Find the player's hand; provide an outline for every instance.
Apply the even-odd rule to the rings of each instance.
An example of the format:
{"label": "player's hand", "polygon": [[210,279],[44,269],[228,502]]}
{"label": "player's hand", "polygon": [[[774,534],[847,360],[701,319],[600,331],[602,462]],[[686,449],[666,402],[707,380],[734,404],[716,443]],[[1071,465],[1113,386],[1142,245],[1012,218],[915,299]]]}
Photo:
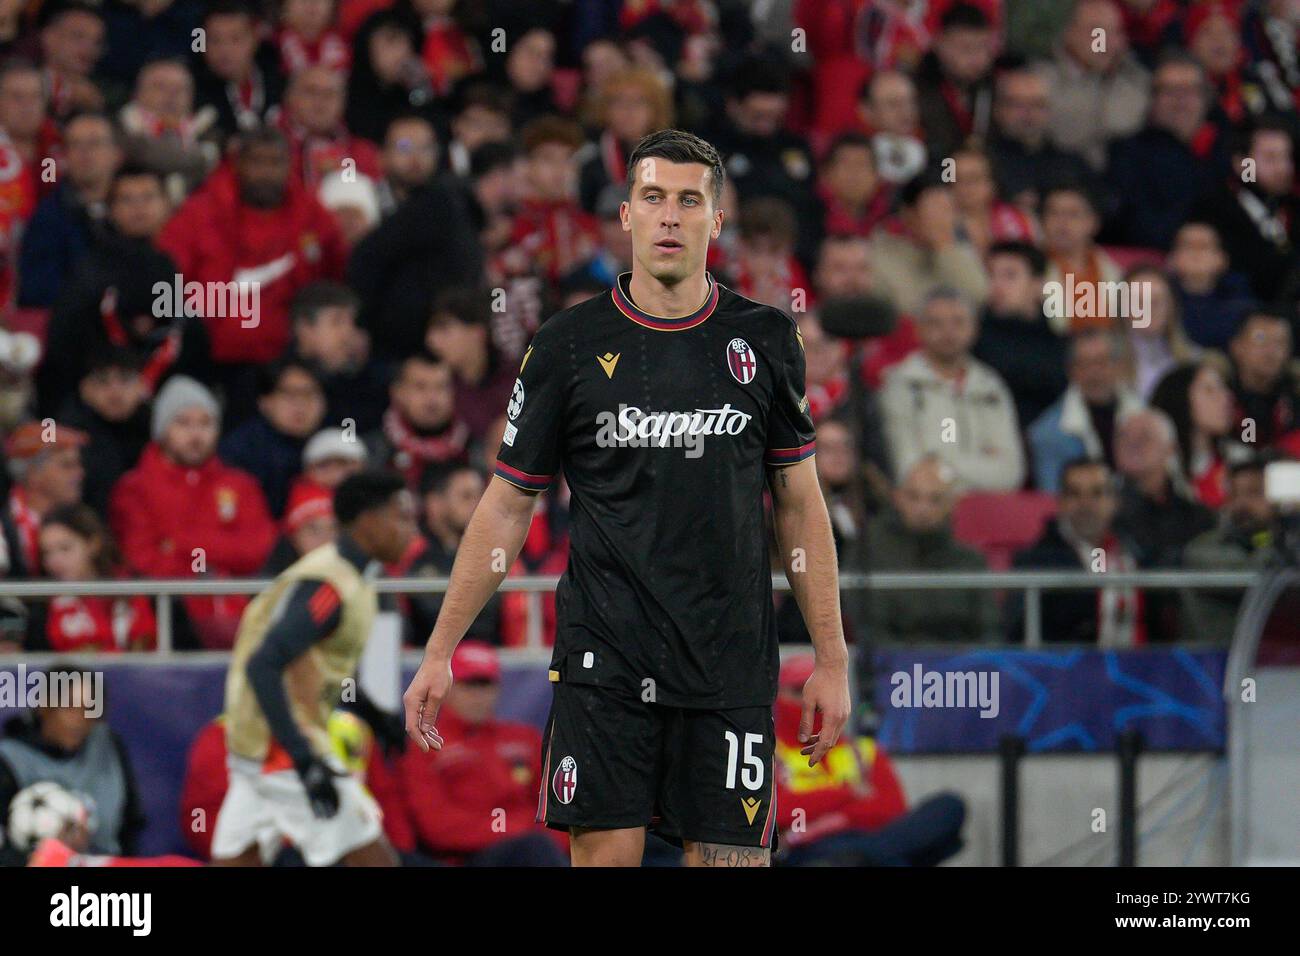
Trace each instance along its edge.
{"label": "player's hand", "polygon": [[422,751],[427,753],[431,747],[440,751],[444,742],[434,724],[442,702],[453,682],[449,660],[432,658],[426,654],[415,676],[403,697],[406,733],[415,741]]}
{"label": "player's hand", "polygon": [[[850,714],[850,697],[846,665],[828,666],[818,663],[804,686],[802,711],[799,729],[799,740],[804,746],[800,753],[809,757],[809,767],[815,766],[837,742]],[[821,714],[821,726],[818,733],[813,733],[817,713]]]}
{"label": "player's hand", "polygon": [[333,779],[337,774],[331,767],[318,757],[313,757],[296,765],[296,769],[305,789],[314,816],[321,819],[331,818],[338,812],[340,801]]}

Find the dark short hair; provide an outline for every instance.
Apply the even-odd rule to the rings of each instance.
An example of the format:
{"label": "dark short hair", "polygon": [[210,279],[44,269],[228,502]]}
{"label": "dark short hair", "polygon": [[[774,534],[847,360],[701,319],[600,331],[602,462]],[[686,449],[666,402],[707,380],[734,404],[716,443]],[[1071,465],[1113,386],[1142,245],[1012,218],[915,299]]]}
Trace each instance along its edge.
{"label": "dark short hair", "polygon": [[899,205],[905,208],[914,207],[923,195],[931,189],[947,189],[950,184],[944,180],[942,170],[939,165],[931,165],[916,174],[903,185],[899,193]]}
{"label": "dark short hair", "polygon": [[1007,255],[1019,257],[1025,262],[1033,276],[1041,276],[1045,274],[1047,266],[1046,256],[1037,246],[1023,240],[1003,240],[990,245],[987,255],[988,259],[1000,255]]}
{"label": "dark short hair", "polygon": [[969,29],[986,30],[992,26],[990,19],[983,9],[973,4],[967,3],[957,3],[950,7],[943,15],[940,20],[939,31],[944,32],[954,29]]}
{"label": "dark short hair", "polygon": [[1290,329],[1292,320],[1291,315],[1285,306],[1270,304],[1256,306],[1248,310],[1242,319],[1234,334],[1234,338],[1244,335],[1248,324],[1255,319],[1260,318],[1270,321],[1282,322]]}
{"label": "dark short hair", "polygon": [[290,309],[292,322],[313,322],[321,311],[328,308],[349,308],[354,314],[360,309],[360,300],[357,294],[349,287],[339,282],[330,280],[319,280],[304,286],[293,298]]}
{"label": "dark short hair", "polygon": [[117,192],[122,182],[133,179],[149,178],[155,181],[161,191],[166,196],[166,184],[163,176],[157,169],[148,167],[138,163],[128,162],[119,167],[114,174],[106,197],[110,206],[115,199]]}
{"label": "dark short hair", "polygon": [[236,136],[236,151],[239,156],[245,156],[254,146],[273,146],[288,151],[288,142],[283,132],[274,126],[264,123],[240,131]]}
{"label": "dark short hair", "polygon": [[865,149],[869,155],[873,168],[875,164],[875,158],[873,145],[871,139],[864,134],[857,132],[846,132],[835,137],[826,149],[823,159],[823,165],[828,165],[836,161],[839,152],[845,149],[856,148]]}
{"label": "dark short hair", "polygon": [[110,346],[106,348],[92,350],[87,360],[82,380],[90,376],[101,372],[119,370],[134,373],[140,372],[144,366],[144,360],[140,354],[125,346]]}
{"label": "dark short hair", "polygon": [[1227,467],[1228,476],[1230,480],[1235,479],[1240,475],[1250,473],[1263,475],[1267,461],[1259,455],[1251,455],[1248,457],[1230,462]]}
{"label": "dark short hair", "polygon": [[351,524],[366,512],[379,509],[388,505],[394,496],[407,488],[401,476],[393,472],[370,469],[349,476],[336,488],[333,498],[334,512],[339,523],[345,527]]}
{"label": "dark short hair", "polygon": [[1044,210],[1050,198],[1055,195],[1065,193],[1076,195],[1084,199],[1094,214],[1100,214],[1100,204],[1093,190],[1086,184],[1080,180],[1074,179],[1063,179],[1050,184],[1042,192],[1040,204],[1040,209]]}
{"label": "dark short hair", "polygon": [[543,145],[556,144],[564,146],[576,151],[584,145],[585,139],[581,126],[572,120],[557,115],[543,115],[529,122],[521,131],[520,138],[525,155],[530,155]]}
{"label": "dark short hair", "polygon": [[242,16],[255,23],[261,18],[256,6],[248,0],[216,0],[208,9],[204,15],[203,22],[205,23],[213,18],[221,16]]}
{"label": "dark short hair", "polygon": [[432,462],[421,473],[419,485],[419,491],[421,495],[426,495],[431,493],[440,494],[446,490],[454,478],[463,472],[467,471],[483,477],[482,471],[471,463],[460,461]]}
{"label": "dark short hair", "polygon": [[404,356],[397,367],[396,373],[391,381],[395,385],[404,378],[409,367],[414,363],[438,367],[445,365],[444,360],[423,346],[418,349]]}
{"label": "dark short hair", "polygon": [[719,204],[725,176],[725,172],[720,155],[713,145],[693,134],[679,129],[665,129],[650,134],[639,141],[629,156],[626,174],[627,189],[630,194],[635,185],[635,174],[641,162],[648,158],[661,158],[674,163],[696,163],[709,167],[711,174],[712,200],[715,207]]}
{"label": "dark short hair", "polygon": [[1113,475],[1109,465],[1104,459],[1085,456],[1079,456],[1066,461],[1060,470],[1060,483],[1062,490],[1069,474],[1073,471],[1085,468],[1095,468],[1099,467],[1106,472],[1108,486],[1113,490]]}
{"label": "dark short hair", "polygon": [[290,370],[298,370],[310,377],[317,387],[323,390],[319,372],[305,360],[294,355],[290,355],[265,365],[259,366],[257,370],[257,396],[260,398],[270,394],[276,390],[282,377]]}
{"label": "dark short hair", "polygon": [[782,61],[770,56],[750,56],[741,61],[731,74],[726,85],[728,99],[742,100],[754,93],[789,95],[792,84],[789,67]]}
{"label": "dark short hair", "polygon": [[429,329],[438,323],[439,316],[449,316],[462,324],[480,327],[485,329],[489,327],[491,319],[490,304],[486,295],[478,289],[467,287],[451,287],[440,292],[435,300],[428,325]]}
{"label": "dark short hair", "polygon": [[470,156],[470,178],[476,180],[498,169],[510,167],[518,157],[518,153],[514,146],[507,142],[490,142],[482,144],[473,151]]}

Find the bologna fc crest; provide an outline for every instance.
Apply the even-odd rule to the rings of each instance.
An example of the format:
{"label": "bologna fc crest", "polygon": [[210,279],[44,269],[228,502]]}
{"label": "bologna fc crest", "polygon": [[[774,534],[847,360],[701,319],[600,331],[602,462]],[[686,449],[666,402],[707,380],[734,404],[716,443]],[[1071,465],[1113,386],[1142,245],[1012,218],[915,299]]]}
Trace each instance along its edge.
{"label": "bologna fc crest", "polygon": [[727,360],[729,369],[734,379],[741,384],[748,384],[754,379],[757,369],[757,362],[755,353],[745,340],[740,338],[735,338],[730,341],[727,350]]}
{"label": "bologna fc crest", "polygon": [[578,779],[576,761],[572,756],[565,756],[553,776],[552,781],[553,792],[560,803],[566,805],[572,802],[576,793]]}

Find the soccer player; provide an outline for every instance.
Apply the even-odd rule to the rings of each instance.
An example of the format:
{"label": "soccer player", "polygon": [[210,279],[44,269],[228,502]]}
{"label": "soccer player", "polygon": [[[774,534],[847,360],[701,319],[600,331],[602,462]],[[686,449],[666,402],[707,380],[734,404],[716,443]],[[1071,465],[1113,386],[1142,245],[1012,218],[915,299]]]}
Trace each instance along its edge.
{"label": "soccer player", "polygon": [[767,866],[775,828],[772,709],[777,687],[778,653],[763,507],[764,486],[770,487],[783,562],[816,649],[816,665],[804,688],[800,738],[812,764],[836,743],[850,708],[832,531],[813,467],[814,433],[804,394],[804,357],[794,321],[777,309],[751,302],[718,284],[704,269],[708,245],[721,231],[724,215],[718,206],[724,172],[717,149],[689,133],[668,129],[643,138],[628,159],[628,197],[619,212],[633,243],[633,267],[611,291],[557,313],[538,330],[520,365],[495,475],[467,527],[423,662],[404,699],[408,732],[425,751],[444,745],[434,721],[451,682],[449,662],[453,649],[501,580],[525,538],[538,494],[562,466],[572,494],[571,557],[557,592],[557,635],[550,670],[554,698],[544,741],[539,820],[570,833],[574,865],[638,865],[648,827],[684,847],[689,865]]}
{"label": "soccer player", "polygon": [[371,471],[351,475],[335,490],[334,509],[341,529],[336,541],[308,552],[275,579],[272,585],[249,604],[242,618],[226,683],[225,712],[230,784],[216,822],[212,846],[213,863],[229,865],[260,865],[287,839],[299,849],[308,865],[396,865],[396,854],[382,835],[381,812],[372,797],[334,758],[326,724],[339,699],[344,680],[352,679],[378,609],[373,580],[381,564],[398,560],[415,533],[414,505],[400,475]]}

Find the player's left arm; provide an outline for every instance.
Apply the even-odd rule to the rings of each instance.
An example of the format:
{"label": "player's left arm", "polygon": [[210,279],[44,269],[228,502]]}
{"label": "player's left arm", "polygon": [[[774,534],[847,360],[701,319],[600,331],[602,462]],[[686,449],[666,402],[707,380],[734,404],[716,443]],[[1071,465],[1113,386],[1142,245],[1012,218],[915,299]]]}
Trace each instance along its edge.
{"label": "player's left arm", "polygon": [[[820,761],[836,743],[850,715],[847,648],[843,632],[838,591],[838,567],[831,524],[815,469],[815,459],[811,457],[792,465],[769,468],[776,535],[784,569],[814,645],[815,669],[804,688],[799,735],[811,767]],[[816,712],[822,713],[822,726],[818,734],[813,733]]]}
{"label": "player's left arm", "polygon": [[[831,524],[814,465],[815,431],[805,393],[805,364],[803,344],[796,323],[786,316],[779,347],[779,368],[774,370],[772,402],[767,423],[765,462],[772,496],[777,539],[786,573],[815,649],[815,669],[805,686],[799,734],[811,767],[820,761],[836,742],[849,717],[848,655],[840,616],[837,562]],[[822,730],[814,735],[816,712],[822,713]]]}

